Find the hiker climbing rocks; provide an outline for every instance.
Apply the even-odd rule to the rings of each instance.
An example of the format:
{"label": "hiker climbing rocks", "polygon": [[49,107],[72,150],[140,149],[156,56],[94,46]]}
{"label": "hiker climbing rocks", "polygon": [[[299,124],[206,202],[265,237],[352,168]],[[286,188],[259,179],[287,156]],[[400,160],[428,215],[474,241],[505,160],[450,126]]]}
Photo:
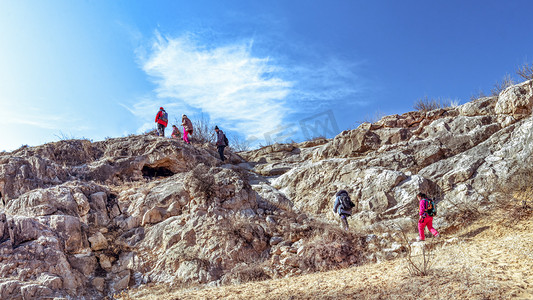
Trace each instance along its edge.
{"label": "hiker climbing rocks", "polygon": [[168,122],[168,115],[166,111],[165,111],[163,107],[160,107],[160,109],[156,116],[155,121],[157,123],[158,131],[158,136],[163,136],[164,138],[164,131],[167,126]]}
{"label": "hiker climbing rocks", "polygon": [[336,194],[333,211],[338,214],[340,215],[341,221],[341,225],[345,230],[349,230],[348,225],[347,217],[351,216],[352,209],[355,205],[351,200],[346,190],[341,190],[336,193]]}
{"label": "hiker climbing rocks", "polygon": [[176,125],[172,125],[173,130],[171,134],[171,136],[172,138],[176,138],[177,139],[181,137],[181,134],[178,127]]}
{"label": "hiker climbing rocks", "polygon": [[184,114],[182,117],[183,134],[183,139],[187,144],[191,144],[190,143],[188,136],[188,135],[193,133],[193,127],[192,123],[188,117]]}
{"label": "hiker climbing rocks", "polygon": [[223,162],[225,159],[224,154],[224,150],[227,145],[228,147],[228,143],[227,138],[222,130],[219,129],[218,126],[215,126],[215,130],[217,137],[216,145],[218,150],[219,156],[220,154],[220,158]]}
{"label": "hiker climbing rocks", "polygon": [[429,230],[435,237],[439,237],[439,233],[433,228],[432,224],[433,220],[433,216],[436,215],[435,205],[433,201],[428,198],[424,193],[417,194],[417,198],[419,202],[419,219],[418,224],[419,236],[418,241],[425,241],[425,236],[424,232],[426,225]]}

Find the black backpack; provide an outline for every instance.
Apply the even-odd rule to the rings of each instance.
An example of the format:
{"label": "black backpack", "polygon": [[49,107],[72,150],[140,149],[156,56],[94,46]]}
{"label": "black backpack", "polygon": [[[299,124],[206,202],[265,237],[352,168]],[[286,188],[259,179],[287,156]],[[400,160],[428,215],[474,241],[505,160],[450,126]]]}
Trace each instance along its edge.
{"label": "black backpack", "polygon": [[224,133],[223,139],[226,146],[229,146],[229,141],[225,134]]}
{"label": "black backpack", "polygon": [[427,215],[432,217],[437,215],[437,211],[436,206],[434,199],[424,199],[426,204],[426,208],[425,211]]}
{"label": "black backpack", "polygon": [[351,200],[349,196],[345,193],[339,195],[340,199],[340,203],[342,207],[343,210],[349,210],[356,206],[355,205]]}

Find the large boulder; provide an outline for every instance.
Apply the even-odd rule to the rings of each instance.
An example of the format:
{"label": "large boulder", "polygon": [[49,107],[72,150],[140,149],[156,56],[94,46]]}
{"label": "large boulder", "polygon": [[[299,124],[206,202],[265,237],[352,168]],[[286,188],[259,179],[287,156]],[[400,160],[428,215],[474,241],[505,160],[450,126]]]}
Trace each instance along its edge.
{"label": "large boulder", "polygon": [[525,82],[515,85],[509,87],[500,93],[498,100],[495,107],[495,112],[498,114],[506,114],[511,115],[519,119],[531,115],[533,106],[533,79]]}

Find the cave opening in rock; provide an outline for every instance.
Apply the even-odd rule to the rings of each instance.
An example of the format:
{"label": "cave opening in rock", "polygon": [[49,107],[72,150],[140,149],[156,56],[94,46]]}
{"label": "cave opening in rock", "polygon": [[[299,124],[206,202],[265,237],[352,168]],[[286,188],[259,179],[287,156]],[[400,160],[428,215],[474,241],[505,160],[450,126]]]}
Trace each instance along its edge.
{"label": "cave opening in rock", "polygon": [[142,173],[144,177],[148,177],[152,178],[159,177],[168,177],[174,175],[174,172],[173,172],[169,169],[165,167],[150,167],[145,165],[142,169]]}

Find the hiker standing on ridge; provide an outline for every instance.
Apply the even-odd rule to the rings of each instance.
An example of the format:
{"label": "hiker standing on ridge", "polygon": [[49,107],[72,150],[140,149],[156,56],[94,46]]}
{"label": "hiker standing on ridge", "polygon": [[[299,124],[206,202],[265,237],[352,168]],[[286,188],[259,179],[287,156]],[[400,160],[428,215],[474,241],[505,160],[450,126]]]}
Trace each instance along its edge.
{"label": "hiker standing on ridge", "polygon": [[176,138],[177,139],[181,137],[181,134],[178,127],[176,125],[172,125],[173,130],[171,134],[171,136],[172,138]]}
{"label": "hiker standing on ridge", "polygon": [[218,126],[215,126],[215,130],[217,137],[216,145],[218,150],[219,156],[220,154],[220,159],[224,162],[225,159],[224,154],[224,150],[227,145],[227,139],[223,131],[218,128]]}
{"label": "hiker standing on ridge", "polygon": [[158,136],[163,136],[164,138],[164,131],[167,126],[168,122],[168,115],[162,106],[156,116],[155,121],[157,123],[158,131]]}
{"label": "hiker standing on ridge", "polygon": [[416,194],[419,201],[419,217],[418,224],[419,236],[418,241],[425,241],[425,236],[424,232],[426,225],[429,230],[435,237],[439,237],[439,233],[434,229],[432,225],[433,217],[436,213],[436,210],[434,209],[434,205],[433,201],[429,200],[427,196],[423,193]]}
{"label": "hiker standing on ridge", "polygon": [[188,135],[193,133],[193,127],[192,123],[188,117],[184,114],[182,117],[183,134],[184,134],[183,139],[187,144],[191,144],[190,143],[188,136]]}
{"label": "hiker standing on ridge", "polygon": [[347,217],[351,216],[352,209],[355,205],[351,200],[346,190],[341,190],[336,193],[333,211],[340,215],[341,221],[341,225],[345,230],[349,230],[348,225]]}

